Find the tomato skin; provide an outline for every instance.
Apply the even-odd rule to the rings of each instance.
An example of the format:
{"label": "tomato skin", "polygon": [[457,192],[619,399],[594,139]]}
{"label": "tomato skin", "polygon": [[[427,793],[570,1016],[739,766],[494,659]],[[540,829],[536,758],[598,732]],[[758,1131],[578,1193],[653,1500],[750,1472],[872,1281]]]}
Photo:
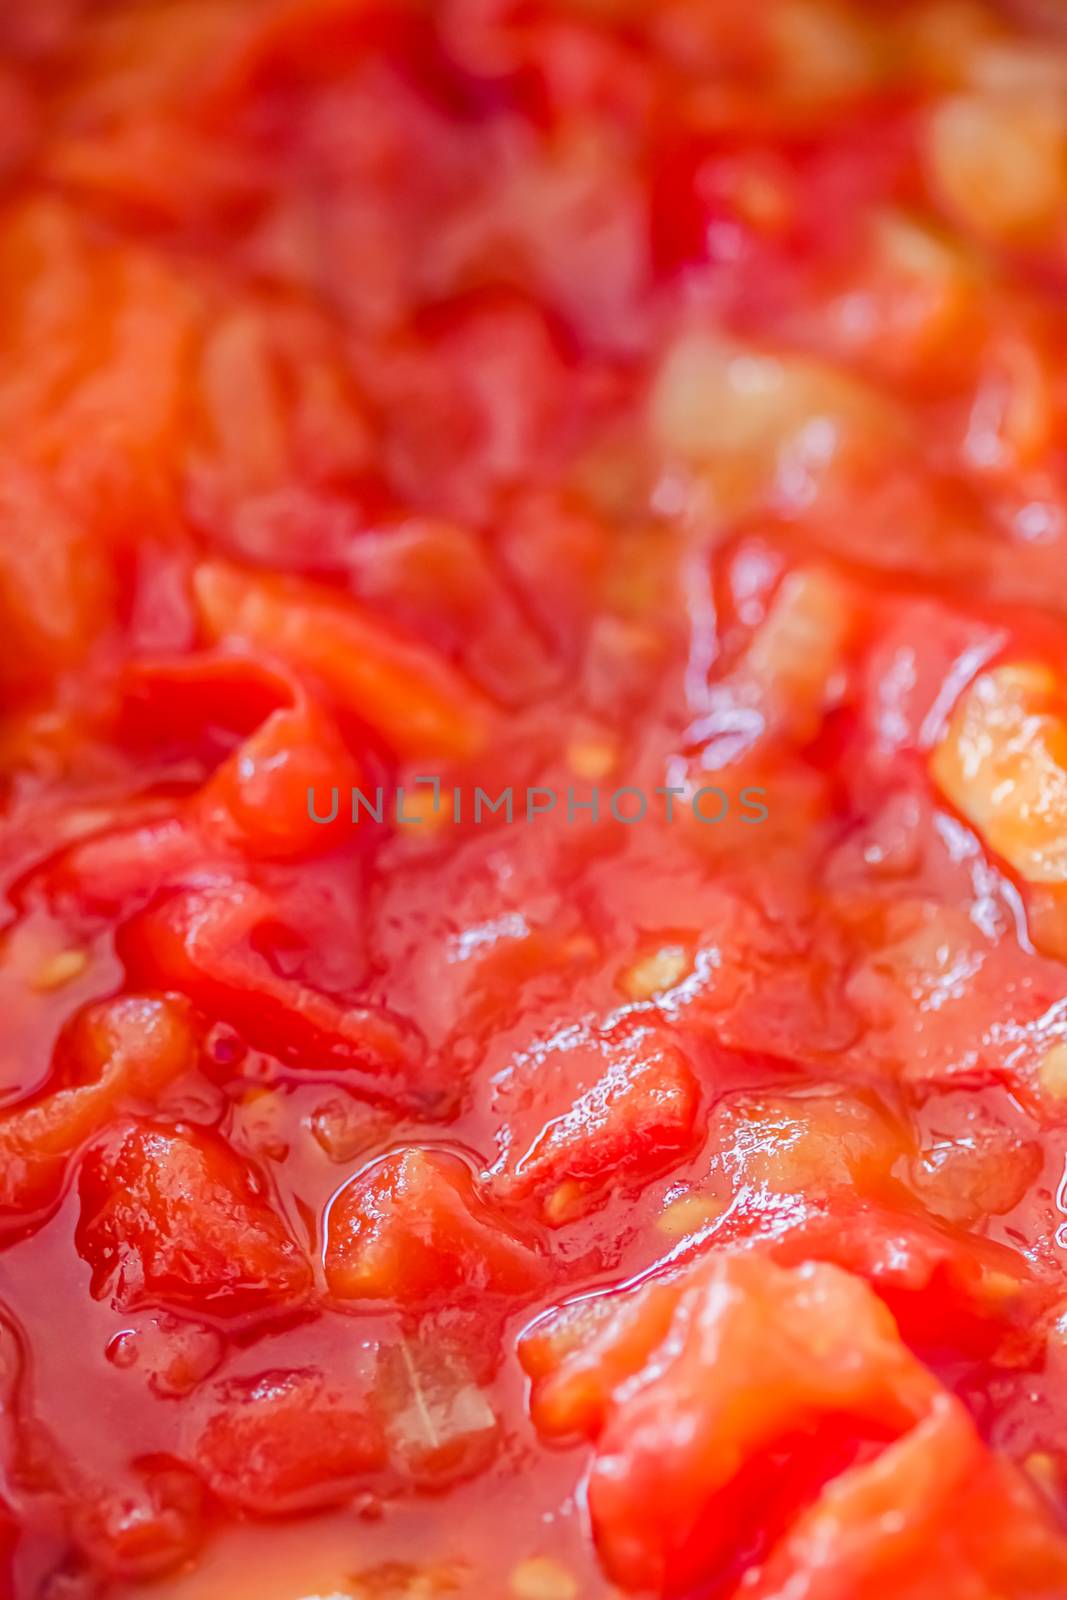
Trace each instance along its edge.
{"label": "tomato skin", "polygon": [[216,562],[197,569],[196,591],[205,630],[212,640],[229,640],[278,654],[282,661],[323,681],[339,704],[368,723],[400,755],[444,758],[474,754],[484,745],[488,732],[489,709],[455,672],[417,644],[398,637],[350,604],[341,604],[329,591],[297,580],[256,576]]}
{"label": "tomato skin", "polygon": [[[176,762],[187,756],[208,768],[203,783],[180,809],[181,826],[202,839],[202,851],[268,861],[313,857],[351,839],[355,826],[351,819],[350,794],[365,781],[359,765],[328,712],[308,696],[294,675],[240,655],[208,652],[191,658],[160,659],[133,664],[124,675],[124,693],[119,714],[119,734],[141,758],[153,754]],[[329,814],[332,789],[341,796],[333,823],[317,822],[310,811]],[[211,725],[204,727],[204,696],[213,704]],[[240,738],[235,748],[222,754],[232,734]]]}
{"label": "tomato skin", "polygon": [[311,1287],[310,1267],[267,1198],[261,1180],[215,1135],[190,1131],[172,1132],[144,1123],[130,1123],[114,1131],[87,1154],[80,1176],[81,1215],[77,1238],[78,1250],[93,1268],[93,1294],[123,1308],[157,1305],[199,1310],[230,1318],[303,1301]]}
{"label": "tomato skin", "polygon": [[390,1157],[342,1190],[330,1207],[325,1262],[327,1284],[337,1299],[387,1299],[410,1305],[428,1304],[449,1293],[525,1295],[544,1282],[544,1266],[536,1252],[504,1223],[476,1193],[469,1171],[456,1157],[414,1149]]}
{"label": "tomato skin", "polygon": [[[603,1558],[614,1578],[626,1587],[677,1595],[729,1569],[731,1553],[782,1516],[773,1499],[758,1509],[752,1504],[753,1462],[782,1450],[787,1464],[795,1447],[793,1439],[819,1430],[819,1446],[785,1472],[774,1493],[787,1501],[800,1490],[792,1475],[819,1474],[823,1450],[831,1463],[852,1431],[857,1441],[903,1430],[928,1402],[933,1383],[899,1346],[891,1318],[862,1285],[831,1268],[807,1267],[792,1275],[760,1262],[725,1259],[709,1263],[705,1289],[684,1291],[676,1306],[662,1366],[651,1362],[643,1383],[619,1386],[600,1435],[589,1487],[590,1510]],[[846,1337],[854,1353],[849,1363],[835,1361],[834,1341]],[[694,1407],[696,1392],[709,1384],[715,1396]],[[812,1319],[830,1342],[823,1348],[808,1327]],[[763,1316],[777,1300],[782,1321]]]}
{"label": "tomato skin", "polygon": [[353,829],[350,813],[352,792],[361,787],[362,773],[329,718],[311,706],[275,711],[212,776],[199,792],[195,809],[209,838],[219,838],[252,859],[303,859],[350,840]]}
{"label": "tomato skin", "polygon": [[146,913],[125,931],[124,941],[135,969],[159,982],[176,988],[230,1023],[252,1044],[260,1041],[289,1063],[343,1072],[373,1097],[417,1105],[443,1103],[448,1089],[434,1071],[422,1072],[422,1048],[415,1029],[383,1012],[336,997],[280,974],[268,958],[271,936],[284,945],[288,936],[269,895],[248,883],[222,881],[210,889],[178,893]]}
{"label": "tomato skin", "polygon": [[51,1205],[59,1195],[70,1159],[122,1105],[152,1100],[174,1079],[193,1064],[195,1041],[186,1007],[177,997],[127,996],[88,1008],[77,1016],[58,1047],[64,1066],[74,1079],[73,1084],[50,1093],[32,1105],[16,1109],[0,1119],[0,1149],[4,1157],[0,1201],[0,1215],[12,1225]]}

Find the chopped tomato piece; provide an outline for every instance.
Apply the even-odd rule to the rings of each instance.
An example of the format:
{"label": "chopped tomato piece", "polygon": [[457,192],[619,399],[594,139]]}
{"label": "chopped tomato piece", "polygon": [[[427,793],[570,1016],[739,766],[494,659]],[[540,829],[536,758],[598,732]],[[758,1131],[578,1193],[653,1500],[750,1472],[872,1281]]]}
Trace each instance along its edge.
{"label": "chopped tomato piece", "polygon": [[[715,1257],[682,1286],[660,1352],[641,1352],[632,1344],[628,1320],[621,1325],[629,1356],[644,1361],[610,1391],[590,1481],[589,1507],[601,1553],[611,1575],[626,1588],[678,1595],[729,1572],[752,1542],[786,1520],[808,1488],[866,1447],[905,1432],[929,1407],[937,1386],[900,1343],[891,1317],[861,1282],[831,1267],[810,1266],[786,1272],[768,1263]],[[608,1321],[594,1340],[612,1361],[615,1323]],[[663,1293],[653,1286],[652,1317],[660,1324]],[[565,1354],[558,1377],[566,1382],[569,1359]]]}
{"label": "chopped tomato piece", "polygon": [[210,638],[238,643],[249,649],[264,650],[324,683],[337,702],[372,728],[398,754],[411,757],[454,758],[476,754],[486,739],[489,722],[488,707],[451,667],[418,644],[386,629],[371,616],[324,588],[294,580],[259,576],[216,563],[198,569],[197,592],[204,627]]}
{"label": "chopped tomato piece", "polygon": [[455,1157],[414,1149],[388,1158],[340,1191],[329,1210],[325,1264],[330,1293],[342,1300],[389,1299],[404,1304],[423,1304],[454,1292],[526,1295],[545,1280],[541,1256],[479,1197],[468,1169]]}
{"label": "chopped tomato piece", "polygon": [[207,832],[255,858],[284,859],[311,856],[346,840],[352,832],[351,795],[358,788],[362,774],[329,718],[314,706],[276,710],[212,776],[196,797],[193,809]]}
{"label": "chopped tomato piece", "polygon": [[216,1136],[191,1130],[171,1131],[144,1123],[131,1123],[107,1138],[86,1157],[80,1181],[81,1213],[77,1238],[79,1251],[93,1268],[93,1294],[123,1308],[159,1304],[231,1316],[301,1302],[311,1287],[310,1266],[268,1198],[263,1181]]}
{"label": "chopped tomato piece", "polygon": [[195,1456],[213,1493],[225,1502],[255,1517],[286,1516],[320,1509],[349,1499],[385,1461],[385,1450],[381,1424],[365,1397],[350,1394],[315,1369],[264,1372],[253,1378],[228,1380],[215,1388],[212,1411],[194,1443]]}
{"label": "chopped tomato piece", "polygon": [[174,1463],[152,1462],[141,1465],[140,1470],[119,1488],[100,1487],[90,1492],[74,1523],[76,1539],[93,1560],[115,1580],[142,1581],[158,1577],[179,1568],[195,1554],[202,1537],[202,1489],[196,1476]]}
{"label": "chopped tomato piece", "polygon": [[789,1094],[757,1096],[742,1094],[724,1099],[717,1108],[712,1126],[713,1172],[720,1172],[733,1193],[746,1188],[798,1193],[814,1199],[841,1190],[872,1194],[893,1192],[892,1170],[897,1159],[909,1149],[906,1131],[873,1096],[830,1091],[815,1086]]}
{"label": "chopped tomato piece", "polygon": [[[181,809],[183,818],[194,831],[203,831],[206,848],[239,850],[254,858],[297,858],[329,849],[352,834],[350,792],[361,784],[361,771],[329,715],[303,693],[298,681],[242,655],[210,654],[138,664],[127,673],[120,718],[122,735],[138,753],[155,752],[176,762],[189,755],[206,767],[206,780]],[[212,726],[205,727],[201,712],[205,694],[212,698]],[[328,820],[331,791],[340,796],[333,825]]]}
{"label": "chopped tomato piece", "polygon": [[146,913],[126,931],[124,942],[136,967],[155,981],[174,987],[230,1023],[252,1044],[261,1043],[295,1066],[344,1071],[371,1094],[416,1105],[441,1101],[445,1090],[423,1066],[423,1051],[414,1028],[377,1009],[325,993],[285,974],[270,959],[273,938],[283,949],[294,941],[268,895],[246,883],[221,883],[210,889],[179,894]]}
{"label": "chopped tomato piece", "polygon": [[[942,1352],[955,1346],[961,1353],[993,1355],[1003,1365],[1022,1365],[1034,1358],[1041,1336],[1041,1323],[1056,1293],[1054,1281],[1011,1247],[966,1234],[924,1214],[841,1199],[835,1204],[802,1206],[778,1228],[772,1214],[766,1240],[776,1259],[790,1265],[813,1259],[832,1262],[865,1277],[890,1307],[910,1343],[927,1352]],[[751,1218],[738,1215],[738,1228],[762,1227],[758,1206]]]}
{"label": "chopped tomato piece", "polygon": [[754,1582],[743,1584],[744,1600],[778,1600],[799,1582],[811,1600],[850,1600],[858,1594],[891,1596],[893,1600],[969,1600],[976,1594],[1010,1595],[1021,1600],[1050,1600],[1067,1583],[1067,1542],[1039,1495],[1010,1463],[989,1454],[962,1408],[945,1398],[936,1402],[929,1416],[872,1462],[854,1466],[832,1481],[786,1534]]}
{"label": "chopped tomato piece", "polygon": [[533,1381],[531,1412],[538,1428],[549,1437],[580,1433],[595,1439],[604,1424],[614,1392],[637,1375],[666,1339],[685,1286],[685,1279],[678,1275],[648,1280],[635,1292],[596,1296],[574,1302],[536,1323],[524,1333],[519,1349],[523,1365]]}
{"label": "chopped tomato piece", "polygon": [[694,1141],[699,1094],[697,1079],[678,1046],[641,1028],[616,1037],[578,1032],[540,1044],[509,1068],[500,1085],[497,1105],[507,1115],[513,1143],[493,1172],[493,1190],[503,1198],[514,1201],[536,1196],[543,1219],[556,1226],[586,1211],[606,1185],[621,1180],[635,1183],[677,1162]]}
{"label": "chopped tomato piece", "polygon": [[25,1215],[55,1199],[62,1183],[67,1161],[125,1103],[152,1102],[166,1085],[193,1064],[195,1042],[185,1004],[177,999],[128,996],[97,1005],[80,1014],[61,1044],[61,1058],[76,1080],[75,1086],[60,1088],[33,1104],[0,1117],[0,1151],[3,1157],[0,1185],[0,1212]]}
{"label": "chopped tomato piece", "polygon": [[124,916],[142,908],[162,889],[189,876],[209,855],[204,835],[185,818],[167,814],[164,818],[98,832],[66,849],[44,872],[44,881],[50,899],[61,911],[81,913],[91,918]]}
{"label": "chopped tomato piece", "polygon": [[[755,1560],[737,1591],[780,1595],[802,1578],[815,1594],[844,1598],[856,1593],[849,1580],[885,1581],[885,1593],[933,1594],[922,1557],[933,1547],[957,1551],[960,1597],[997,1574],[1013,1594],[1050,1595],[1067,1568],[1067,1542],[1010,1466],[989,1454],[963,1410],[905,1349],[887,1312],[858,1280],[832,1267],[808,1265],[788,1271],[750,1259],[716,1256],[681,1277],[647,1284],[592,1314],[580,1303],[527,1335],[522,1354],[535,1382],[535,1415],[541,1427],[580,1426],[597,1440],[588,1501],[599,1548],[611,1576],[624,1588],[674,1596],[704,1585],[717,1594]],[[897,1473],[913,1474],[914,1489],[900,1492],[910,1517],[877,1516],[875,1507],[897,1506]],[[972,1519],[968,1494],[984,1509]]]}
{"label": "chopped tomato piece", "polygon": [[1013,935],[994,940],[961,911],[931,900],[898,899],[846,909],[844,920],[860,948],[846,985],[846,998],[863,1024],[867,1052],[881,1062],[883,1070],[907,1084],[942,1088],[1003,1086],[1031,1103],[1042,1102],[1045,1115],[1057,1114],[1056,1097],[1042,1077],[1046,1063],[1067,1038],[1061,963],[1023,949]]}

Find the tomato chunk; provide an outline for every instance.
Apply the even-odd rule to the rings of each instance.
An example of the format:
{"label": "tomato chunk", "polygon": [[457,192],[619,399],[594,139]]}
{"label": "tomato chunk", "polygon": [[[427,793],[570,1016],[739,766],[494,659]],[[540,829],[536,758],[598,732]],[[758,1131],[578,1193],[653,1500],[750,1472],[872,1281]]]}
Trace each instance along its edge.
{"label": "tomato chunk", "polygon": [[222,882],[209,889],[182,892],[150,910],[128,927],[123,938],[133,965],[149,979],[178,989],[237,1028],[251,1044],[260,1043],[294,1065],[343,1070],[372,1095],[417,1105],[440,1103],[446,1093],[435,1068],[424,1063],[424,1050],[414,1027],[378,1009],[326,993],[282,972],[270,957],[272,943],[285,950],[294,941],[270,895],[246,882]]}
{"label": "tomato chunk", "polygon": [[477,694],[444,662],[418,644],[393,634],[350,602],[342,603],[329,592],[309,583],[260,577],[213,563],[198,570],[197,591],[204,625],[211,639],[230,639],[251,648],[264,649],[321,680],[341,704],[362,719],[401,755],[449,758],[475,754],[483,745],[488,729],[488,709]]}
{"label": "tomato chunk", "polygon": [[368,1402],[331,1383],[319,1370],[309,1369],[264,1372],[251,1379],[233,1379],[216,1386],[213,1411],[194,1441],[195,1458],[212,1491],[223,1501],[255,1517],[281,1516],[320,1509],[350,1497],[385,1460],[382,1426]]}
{"label": "tomato chunk", "polygon": [[100,1486],[89,1494],[75,1521],[77,1541],[96,1563],[117,1580],[140,1581],[157,1578],[180,1567],[195,1554],[201,1542],[203,1490],[197,1478],[185,1468],[166,1462],[145,1463],[120,1486]]}
{"label": "tomato chunk", "polygon": [[65,1066],[80,1080],[0,1119],[0,1152],[4,1153],[0,1186],[0,1212],[25,1214],[51,1201],[58,1194],[69,1157],[104,1124],[124,1102],[150,1101],[171,1081],[192,1064],[195,1040],[185,1004],[177,998],[138,997],[130,995],[94,1006],[78,1016],[60,1047]]}
{"label": "tomato chunk", "polygon": [[455,1291],[526,1295],[544,1280],[544,1265],[537,1252],[479,1197],[467,1167],[455,1157],[414,1149],[391,1156],[341,1190],[329,1212],[325,1265],[328,1287],[338,1299],[390,1299],[405,1304],[423,1304]]}
{"label": "tomato chunk", "polygon": [[764,1600],[777,1600],[799,1582],[812,1600],[843,1600],[860,1593],[901,1600],[968,1600],[975,1594],[1009,1594],[1023,1600],[1050,1600],[1067,1580],[1067,1543],[1040,1497],[1011,1464],[988,1453],[963,1410],[942,1397],[913,1431],[886,1448],[872,1463],[852,1467],[830,1483],[773,1551],[762,1573],[742,1590]]}
{"label": "tomato chunk", "polygon": [[81,1213],[77,1236],[78,1250],[93,1269],[93,1294],[123,1308],[157,1305],[205,1311],[228,1317],[301,1301],[311,1288],[310,1266],[266,1194],[262,1180],[216,1136],[191,1130],[171,1131],[144,1123],[130,1123],[88,1153],[80,1179]]}
{"label": "tomato chunk", "polygon": [[514,1141],[492,1174],[494,1191],[507,1200],[537,1199],[543,1219],[557,1226],[587,1211],[610,1182],[638,1182],[676,1162],[694,1142],[700,1085],[680,1047],[648,1028],[614,1037],[579,1032],[535,1047],[508,1069],[501,1082],[497,1102]]}
{"label": "tomato chunk", "polygon": [[[1009,1466],[988,1453],[963,1409],[905,1349],[889,1314],[861,1281],[834,1267],[807,1264],[787,1271],[757,1259],[715,1255],[686,1274],[608,1298],[604,1313],[565,1312],[526,1337],[522,1355],[535,1380],[535,1414],[541,1427],[578,1426],[596,1439],[588,1503],[601,1556],[613,1580],[627,1590],[660,1594],[721,1593],[736,1578],[740,1593],[783,1594],[800,1581],[820,1595],[852,1596],[851,1578],[902,1582],[900,1593],[926,1595],[922,1557],[931,1546],[959,1553],[959,1595],[984,1592],[975,1586],[999,1575],[1012,1593],[1044,1595],[1066,1570],[1067,1542]],[[877,1518],[873,1508],[897,1503],[889,1486],[901,1470],[939,1487],[927,1497],[910,1489],[901,1497],[923,1530],[911,1543],[909,1519]],[[969,1492],[983,1510],[974,1519],[964,1503]]]}

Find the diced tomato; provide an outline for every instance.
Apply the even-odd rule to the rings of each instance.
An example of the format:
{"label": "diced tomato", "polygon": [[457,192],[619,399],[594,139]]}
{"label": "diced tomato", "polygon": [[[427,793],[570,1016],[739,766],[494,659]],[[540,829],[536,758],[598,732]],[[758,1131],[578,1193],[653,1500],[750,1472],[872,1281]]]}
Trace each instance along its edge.
{"label": "diced tomato", "polygon": [[969,1118],[964,1128],[952,1136],[938,1137],[912,1160],[908,1181],[926,1206],[943,1220],[962,1226],[971,1226],[980,1220],[1012,1212],[1036,1183],[1045,1163],[1039,1142],[1021,1138],[1018,1131],[993,1118],[977,1114]]}
{"label": "diced tomato", "polygon": [[[1062,965],[1022,948],[1010,933],[994,941],[963,910],[899,896],[886,902],[843,907],[859,944],[858,957],[847,982],[847,999],[863,1022],[867,1050],[883,1064],[883,1069],[906,1083],[946,1087],[1000,1084],[1043,1106],[1045,1116],[1055,1117],[1061,1108],[1042,1082],[1043,1065],[1064,1041]],[[1006,997],[1010,997],[1011,1019],[1003,1020]]]}
{"label": "diced tomato", "polygon": [[[718,1255],[688,1274],[609,1299],[601,1314],[579,1303],[525,1338],[522,1356],[535,1381],[535,1417],[545,1430],[580,1427],[598,1440],[589,1489],[590,1511],[605,1564],[622,1587],[672,1595],[702,1584],[719,1594],[760,1542],[785,1530],[757,1579],[751,1570],[736,1592],[780,1595],[801,1576],[814,1594],[851,1598],[860,1579],[885,1582],[885,1593],[926,1596],[940,1580],[923,1565],[930,1548],[956,1551],[951,1577],[961,1597],[995,1573],[1013,1594],[1050,1596],[1066,1570],[1067,1543],[1011,1468],[989,1455],[965,1413],[905,1351],[886,1312],[856,1280],[834,1268],[806,1266],[790,1271]],[[907,1520],[877,1514],[901,1502],[910,1506]],[[899,1472],[913,1475],[908,1491],[897,1490]],[[973,1517],[970,1493],[985,1510]]]}
{"label": "diced tomato", "polygon": [[204,834],[181,816],[167,815],[160,819],[113,829],[90,836],[61,853],[45,870],[44,881],[50,899],[67,914],[74,910],[90,918],[124,916],[144,906],[161,889],[188,876],[209,857]]}
{"label": "diced tomato", "polygon": [[[624,1368],[608,1367],[613,1381],[590,1480],[589,1505],[598,1544],[609,1573],[626,1588],[674,1595],[724,1577],[795,1510],[813,1486],[870,1446],[905,1432],[929,1409],[937,1386],[900,1343],[891,1317],[861,1282],[829,1266],[807,1266],[787,1273],[767,1263],[716,1256],[682,1285],[659,1354],[635,1347],[629,1318],[619,1326],[628,1353]],[[593,1338],[610,1362],[616,1362],[613,1320]],[[654,1285],[646,1291],[654,1324],[661,1326],[664,1292]],[[564,1354],[559,1376],[565,1381],[572,1358]]]}
{"label": "diced tomato", "polygon": [[962,1409],[944,1398],[932,1408],[930,1416],[868,1464],[854,1466],[830,1483],[784,1537],[754,1582],[741,1586],[746,1600],[777,1600],[799,1582],[811,1600],[850,1600],[858,1594],[905,1600],[969,1600],[976,1594],[1008,1594],[1023,1600],[1050,1600],[1067,1583],[1067,1541],[1033,1487],[1008,1463],[989,1455]]}
{"label": "diced tomato", "polygon": [[301,1302],[311,1288],[310,1266],[269,1199],[263,1180],[215,1135],[191,1130],[171,1131],[145,1123],[130,1123],[107,1136],[85,1159],[80,1180],[81,1212],[77,1238],[78,1250],[93,1268],[93,1294],[121,1308],[157,1305],[201,1311],[229,1317]]}
{"label": "diced tomato", "polygon": [[283,661],[323,682],[338,704],[367,724],[402,756],[452,758],[475,754],[485,744],[490,712],[479,696],[445,663],[417,643],[383,627],[376,619],[328,590],[295,580],[264,577],[212,562],[198,569],[196,585],[203,626],[211,640],[225,640],[276,655]]}
{"label": "diced tomato", "polygon": [[[253,733],[276,710],[293,706],[299,697],[299,686],[289,673],[246,654],[206,651],[187,656],[157,657],[131,662],[122,675],[118,723],[119,738],[140,756],[151,753],[178,760],[194,759],[206,768],[216,765],[240,737]],[[210,716],[204,717],[205,698],[210,706]]]}
{"label": "diced tomato", "polygon": [[365,1396],[351,1395],[314,1368],[264,1372],[253,1378],[228,1380],[216,1386],[210,1416],[191,1443],[198,1466],[213,1493],[225,1503],[255,1517],[285,1516],[322,1509],[350,1498],[385,1461],[385,1450],[381,1424]]}
{"label": "diced tomato", "polygon": [[494,1191],[505,1200],[537,1199],[544,1220],[558,1226],[587,1210],[609,1182],[638,1182],[678,1161],[693,1142],[699,1097],[698,1082],[681,1049],[649,1029],[638,1029],[615,1036],[577,1031],[540,1044],[509,1068],[500,1081],[496,1106],[506,1117],[512,1143],[491,1175]]}
{"label": "diced tomato", "polygon": [[124,996],[89,1007],[71,1023],[61,1047],[66,1069],[82,1081],[92,1082],[99,1076],[106,1076],[124,1093],[150,1098],[190,1064],[196,1041],[188,1008],[180,996]]}
{"label": "diced tomato", "polygon": [[801,1194],[813,1200],[836,1192],[855,1191],[865,1195],[893,1193],[892,1168],[909,1146],[905,1130],[872,1095],[836,1093],[814,1086],[792,1094],[756,1096],[742,1094],[725,1098],[716,1109],[711,1131],[712,1171],[721,1175],[734,1195],[742,1188]]}
{"label": "diced tomato", "polygon": [[2,1213],[23,1218],[54,1200],[60,1190],[68,1159],[125,1104],[154,1101],[167,1084],[192,1065],[195,1041],[185,1003],[176,998],[135,997],[131,995],[91,1007],[77,1017],[60,1044],[60,1063],[75,1080],[73,1086],[58,1089],[32,1105],[15,1110],[0,1119],[0,1150],[3,1154],[0,1207]]}
{"label": "diced tomato", "polygon": [[415,1148],[390,1157],[344,1187],[330,1206],[325,1261],[327,1282],[332,1294],[340,1300],[387,1299],[403,1304],[422,1305],[452,1293],[527,1295],[544,1281],[544,1266],[539,1253],[478,1195],[467,1167],[455,1157]]}
{"label": "diced tomato", "polygon": [[686,1283],[682,1276],[647,1280],[636,1292],[599,1296],[573,1302],[531,1326],[524,1334],[519,1348],[523,1366],[533,1381],[531,1412],[538,1429],[549,1437],[580,1433],[594,1439],[602,1429],[614,1393],[642,1370],[667,1337]]}
{"label": "diced tomato", "polygon": [[[176,763],[189,755],[204,764],[206,780],[181,809],[182,821],[194,832],[204,834],[204,848],[223,853],[239,850],[255,858],[297,858],[322,852],[351,837],[351,792],[361,784],[361,771],[329,715],[305,695],[298,681],[243,655],[215,654],[140,664],[126,675],[120,730],[139,753],[154,749]],[[206,728],[198,711],[205,693],[213,697],[212,725]]]}
{"label": "diced tomato", "polygon": [[255,858],[282,859],[308,857],[346,840],[351,834],[351,795],[363,776],[329,718],[315,707],[276,710],[216,771],[195,799],[194,814],[201,816],[206,831]]}
{"label": "diced tomato", "polygon": [[90,1558],[115,1580],[144,1581],[169,1573],[194,1557],[202,1537],[202,1489],[196,1476],[177,1464],[160,1461],[140,1464],[140,1470],[119,1488],[100,1487],[89,1493],[75,1520],[75,1537]]}
{"label": "diced tomato", "polygon": [[446,1089],[426,1067],[416,1030],[382,1011],[320,991],[287,975],[271,960],[272,939],[282,949],[293,942],[269,896],[248,883],[221,883],[210,889],[180,893],[147,912],[125,931],[124,941],[132,966],[156,982],[179,989],[199,1005],[230,1022],[252,1045],[259,1042],[293,1065],[323,1070],[342,1070],[373,1096],[419,1105],[441,1100]]}
{"label": "diced tomato", "polygon": [[393,475],[404,497],[421,506],[429,487],[435,505],[466,521],[482,524],[502,491],[541,477],[556,454],[583,397],[568,366],[565,337],[542,306],[506,289],[489,286],[424,309],[417,324],[418,342],[399,348],[376,379],[390,414]]}
{"label": "diced tomato", "polygon": [[[1013,1248],[969,1235],[921,1214],[841,1200],[827,1206],[802,1206],[777,1229],[772,1214],[767,1241],[776,1260],[790,1266],[814,1259],[832,1262],[865,1277],[891,1309],[909,1342],[928,1353],[942,1353],[954,1347],[964,1354],[993,1356],[1003,1365],[1024,1365],[1035,1357],[1042,1335],[1042,1321],[1056,1295],[1055,1283]],[[749,1220],[741,1210],[735,1225],[742,1231],[754,1225],[759,1239],[759,1208]]]}

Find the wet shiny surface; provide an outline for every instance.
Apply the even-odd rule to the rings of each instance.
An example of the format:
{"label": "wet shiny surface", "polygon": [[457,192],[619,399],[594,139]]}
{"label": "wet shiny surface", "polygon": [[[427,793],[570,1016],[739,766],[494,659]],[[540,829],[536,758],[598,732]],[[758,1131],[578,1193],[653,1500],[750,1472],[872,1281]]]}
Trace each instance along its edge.
{"label": "wet shiny surface", "polygon": [[0,16],[0,883],[0,1593],[15,1600],[312,1600],[605,1600],[621,1592],[688,1600],[852,1600],[1054,1600],[1064,1589],[1067,1024],[1064,253],[1067,242],[1067,43],[1053,7],[808,0],[406,5],[347,0],[42,1]]}

